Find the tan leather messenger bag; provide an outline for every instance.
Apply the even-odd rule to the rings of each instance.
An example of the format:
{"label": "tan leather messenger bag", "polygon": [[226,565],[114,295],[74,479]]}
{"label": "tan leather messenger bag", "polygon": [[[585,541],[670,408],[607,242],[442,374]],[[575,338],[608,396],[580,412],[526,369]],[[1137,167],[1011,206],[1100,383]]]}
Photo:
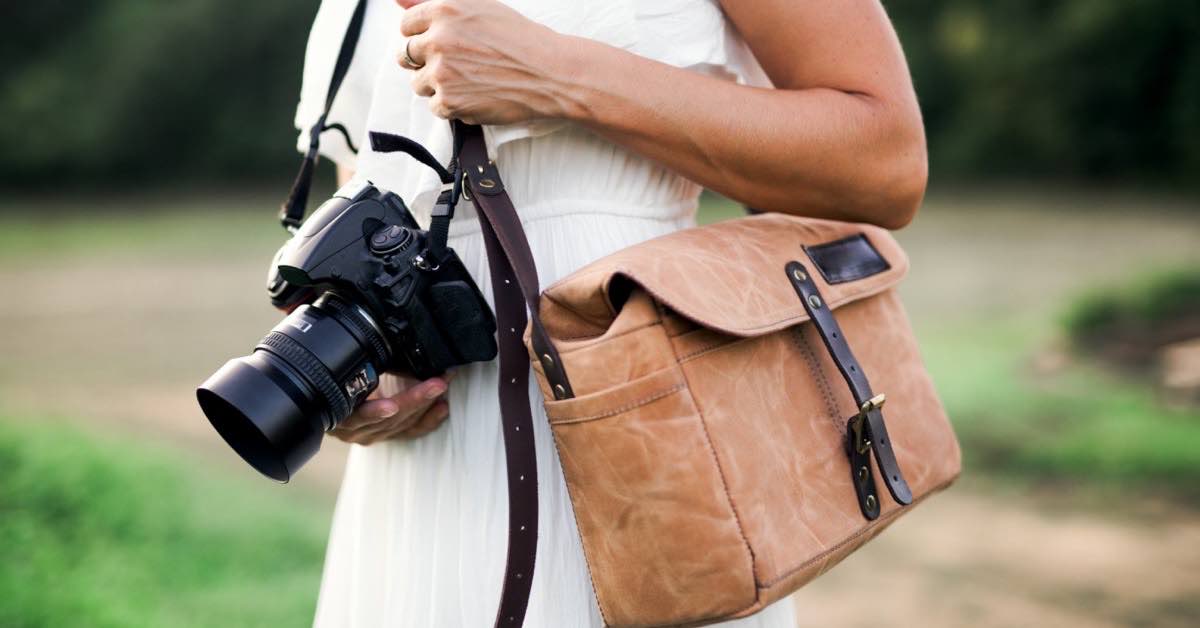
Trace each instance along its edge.
{"label": "tan leather messenger bag", "polygon": [[[908,269],[907,257],[889,233],[877,227],[775,214],[759,215],[681,231],[636,245],[594,262],[539,293],[536,272],[519,220],[477,128],[455,123],[458,162],[485,229],[500,335],[501,400],[509,475],[510,523],[508,566],[497,625],[519,625],[525,613],[536,547],[536,470],[527,395],[528,357],[541,387],[602,616],[612,626],[701,625],[754,614],[832,567],[925,497],[949,485],[960,472],[960,448],[924,367],[896,287]],[[533,314],[526,332],[525,307]]]}

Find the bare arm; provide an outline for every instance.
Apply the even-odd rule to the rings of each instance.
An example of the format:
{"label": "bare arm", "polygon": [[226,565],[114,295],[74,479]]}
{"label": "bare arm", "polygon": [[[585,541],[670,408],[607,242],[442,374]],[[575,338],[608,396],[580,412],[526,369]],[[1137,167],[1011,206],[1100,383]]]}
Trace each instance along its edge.
{"label": "bare arm", "polygon": [[723,0],[725,12],[745,38],[777,89],[747,87],[666,65],[594,41],[561,35],[526,19],[494,0],[397,0],[408,8],[401,31],[410,36],[410,53],[423,67],[413,73],[414,87],[439,115],[480,123],[508,123],[548,117],[567,117],[710,188],[760,209],[875,223],[895,228],[910,222],[923,196],[926,179],[925,143],[920,113],[899,43],[879,0],[831,0],[820,2]]}
{"label": "bare arm", "polygon": [[876,0],[843,0],[819,2],[724,0],[725,11],[746,40],[777,89],[752,88],[685,71],[621,52],[602,50],[600,44],[577,42],[573,48],[580,71],[569,86],[573,117],[608,138],[656,160],[711,189],[761,209],[876,223],[894,228],[909,223],[923,196],[926,177],[926,157],[922,121],[901,49],[884,11]]}

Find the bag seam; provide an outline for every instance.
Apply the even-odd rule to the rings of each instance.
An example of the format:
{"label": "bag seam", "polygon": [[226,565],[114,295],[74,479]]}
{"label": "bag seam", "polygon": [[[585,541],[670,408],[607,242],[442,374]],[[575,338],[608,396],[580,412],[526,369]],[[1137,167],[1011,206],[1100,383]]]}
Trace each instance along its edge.
{"label": "bag seam", "polygon": [[599,612],[605,625],[610,625],[608,614],[601,600],[589,558],[584,536],[579,530],[578,518],[575,513],[575,500],[571,491],[570,483],[563,467],[561,451],[558,438],[553,429],[553,423],[547,421],[551,427],[551,435],[557,457],[559,461],[559,470],[567,487],[568,497],[572,505],[572,517],[575,521],[575,533],[580,537],[580,548],[583,555],[590,582]]}
{"label": "bag seam", "polygon": [[[729,490],[724,470],[717,455],[709,433],[703,410],[697,402],[691,392],[690,382],[685,371],[680,364],[680,373],[682,374],[689,397],[696,412],[696,416],[701,426],[707,448],[711,456],[732,514],[739,535],[742,539],[750,564],[750,573],[755,582],[754,600],[748,608],[758,603],[759,595],[757,580],[754,576],[754,566],[756,561],[753,549],[745,533],[736,504]],[[685,619],[681,623],[708,619],[715,616],[704,617],[697,617]]]}
{"label": "bag seam", "polygon": [[668,389],[657,392],[649,396],[630,403],[615,409],[598,414],[579,417],[574,417],[557,420],[550,418],[551,425],[563,425],[590,421],[615,416],[649,404],[653,402],[676,393],[685,387],[685,383],[678,383]]}
{"label": "bag seam", "polygon": [[[955,477],[931,489],[911,504],[897,508],[884,516],[860,528],[854,533],[818,554],[789,569],[783,573],[768,581],[764,581],[758,584],[763,587],[769,587],[782,581],[811,565],[822,560],[862,536],[878,527],[882,524],[896,518],[901,514],[906,512],[927,499],[931,495],[944,489],[954,482]],[[746,606],[747,610],[753,606]]]}
{"label": "bag seam", "polygon": [[832,392],[832,388],[823,368],[805,334],[803,325],[794,326],[793,341],[804,355],[817,381],[825,399],[829,413],[830,419],[838,433],[844,433],[839,416],[836,400]]}

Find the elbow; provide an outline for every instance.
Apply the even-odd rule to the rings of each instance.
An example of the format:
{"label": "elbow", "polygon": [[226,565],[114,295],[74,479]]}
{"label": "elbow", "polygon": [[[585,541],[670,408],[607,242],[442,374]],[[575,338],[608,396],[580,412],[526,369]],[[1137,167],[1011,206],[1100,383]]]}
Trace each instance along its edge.
{"label": "elbow", "polygon": [[897,158],[896,172],[886,184],[886,189],[882,194],[884,201],[876,212],[874,223],[890,230],[899,230],[912,222],[921,206],[925,196],[928,178],[928,164],[923,142],[919,152]]}
{"label": "elbow", "polygon": [[918,118],[915,125],[909,123],[900,135],[902,139],[884,144],[889,147],[878,154],[870,195],[873,199],[864,204],[864,221],[892,230],[901,229],[912,222],[923,202],[928,182],[928,158],[923,126]]}

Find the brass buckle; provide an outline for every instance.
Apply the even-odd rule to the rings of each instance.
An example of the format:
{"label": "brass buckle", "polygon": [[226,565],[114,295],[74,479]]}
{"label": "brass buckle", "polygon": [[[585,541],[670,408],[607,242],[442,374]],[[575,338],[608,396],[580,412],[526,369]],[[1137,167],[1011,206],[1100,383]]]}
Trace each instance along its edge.
{"label": "brass buckle", "polygon": [[859,454],[866,454],[870,449],[872,444],[870,440],[865,437],[864,426],[868,413],[883,407],[886,401],[886,395],[881,393],[863,403],[859,410],[858,414],[851,418],[851,428],[853,435],[853,445]]}

